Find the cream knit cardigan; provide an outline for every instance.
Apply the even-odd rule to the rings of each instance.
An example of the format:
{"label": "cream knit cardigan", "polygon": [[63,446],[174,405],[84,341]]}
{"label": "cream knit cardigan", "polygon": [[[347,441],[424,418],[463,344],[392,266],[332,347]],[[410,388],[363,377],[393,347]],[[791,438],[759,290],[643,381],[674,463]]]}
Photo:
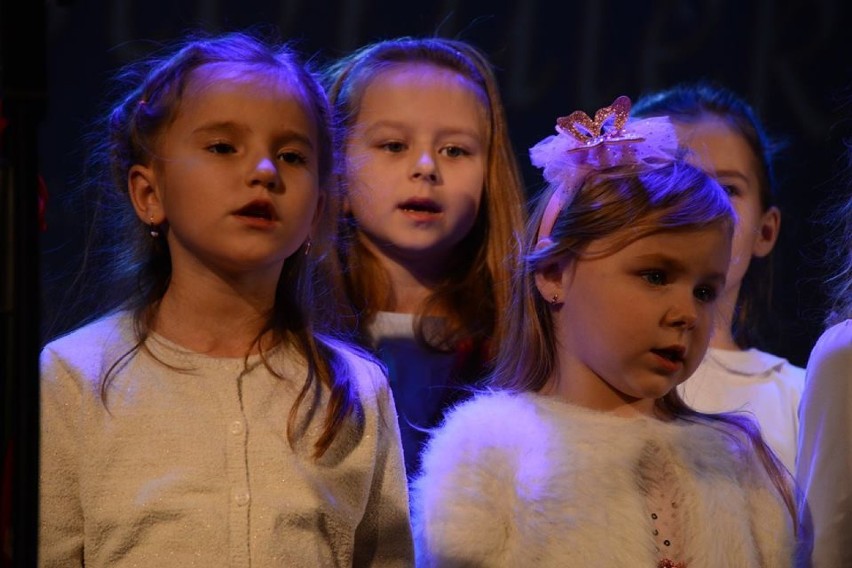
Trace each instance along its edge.
{"label": "cream knit cardigan", "polygon": [[317,393],[319,404],[314,414],[301,413],[307,434],[291,449],[286,434],[288,413],[305,377],[304,363],[283,347],[270,354],[271,362],[285,374],[283,380],[271,375],[256,356],[248,361],[206,357],[185,350],[155,335],[146,344],[157,359],[142,349],[119,366],[103,403],[99,389],[102,374],[134,344],[128,316],[119,314],[97,322],[46,345],[41,358],[42,400],[39,562],[40,566],[135,567],[216,567],[411,566],[412,553],[407,490],[393,400],[381,368],[342,344],[336,347],[354,373],[361,410],[345,424],[327,454],[315,462],[310,455],[324,416],[325,392]]}

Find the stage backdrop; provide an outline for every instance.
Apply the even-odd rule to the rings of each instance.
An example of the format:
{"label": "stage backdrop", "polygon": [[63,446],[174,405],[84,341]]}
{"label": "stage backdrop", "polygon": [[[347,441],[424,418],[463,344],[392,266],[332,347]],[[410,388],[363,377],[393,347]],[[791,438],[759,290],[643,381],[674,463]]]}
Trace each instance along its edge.
{"label": "stage backdrop", "polygon": [[811,222],[819,204],[842,188],[843,139],[849,135],[851,21],[844,0],[714,0],[629,2],[622,0],[548,1],[535,0],[415,2],[394,0],[239,0],[56,0],[47,3],[48,107],[39,131],[39,168],[48,188],[47,230],[42,234],[43,316],[45,335],[59,331],[51,326],[80,257],[86,212],[74,207],[70,198],[78,182],[82,157],[82,137],[101,108],[107,78],[119,66],[192,29],[233,30],[261,24],[274,28],[321,64],[369,41],[403,35],[440,35],[469,40],[485,50],[496,64],[508,113],[513,140],[530,196],[543,185],[538,171],[530,167],[526,149],[553,130],[555,118],[580,108],[590,113],[623,93],[635,99],[646,92],[693,79],[713,79],[743,94],[755,105],[772,133],[787,143],[778,161],[783,228],[776,256],[775,302],[777,318],[769,348],[803,366],[821,324],[824,272],[819,264],[821,228]]}

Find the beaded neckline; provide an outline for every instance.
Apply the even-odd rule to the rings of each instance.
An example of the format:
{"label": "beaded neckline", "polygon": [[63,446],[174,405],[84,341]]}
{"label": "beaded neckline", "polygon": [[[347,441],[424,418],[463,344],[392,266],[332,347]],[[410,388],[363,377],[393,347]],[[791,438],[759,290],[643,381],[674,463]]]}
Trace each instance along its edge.
{"label": "beaded neckline", "polygon": [[686,568],[686,563],[671,559],[683,554],[683,544],[679,506],[681,499],[681,490],[678,473],[678,468],[670,452],[655,443],[649,443],[643,452],[639,467],[640,482],[645,492],[652,527],[652,532],[658,557],[657,568]]}

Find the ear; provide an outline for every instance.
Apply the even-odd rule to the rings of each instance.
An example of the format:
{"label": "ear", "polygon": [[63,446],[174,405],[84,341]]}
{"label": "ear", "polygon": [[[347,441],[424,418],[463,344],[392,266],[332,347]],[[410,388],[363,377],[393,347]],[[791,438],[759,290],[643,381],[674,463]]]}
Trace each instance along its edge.
{"label": "ear", "polygon": [[[563,285],[564,263],[558,262],[553,262],[536,271],[534,276],[537,289],[547,303],[551,304],[561,301],[563,297]],[[551,238],[542,238],[536,245],[535,250],[538,251],[553,244]]]}
{"label": "ear", "polygon": [[781,217],[780,211],[777,207],[773,206],[763,213],[758,229],[758,234],[754,244],[752,254],[757,257],[765,257],[772,251],[778,238],[780,229]]}
{"label": "ear", "polygon": [[144,224],[152,223],[159,225],[165,221],[165,214],[156,180],[156,175],[152,168],[136,164],[131,167],[128,173],[128,192],[137,215]]}

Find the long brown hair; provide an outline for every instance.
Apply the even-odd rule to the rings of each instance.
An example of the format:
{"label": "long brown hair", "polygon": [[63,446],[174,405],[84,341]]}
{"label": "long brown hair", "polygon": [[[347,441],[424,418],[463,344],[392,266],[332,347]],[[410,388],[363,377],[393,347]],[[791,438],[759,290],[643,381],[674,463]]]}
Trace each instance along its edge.
{"label": "long brown hair", "polygon": [[319,301],[334,285],[317,266],[316,258],[333,249],[333,222],[339,190],[334,176],[335,148],[327,98],[316,76],[289,46],[261,38],[259,33],[234,32],[221,35],[191,34],[172,48],[122,68],[116,78],[118,100],[106,114],[91,161],[91,171],[102,175],[91,180],[89,187],[97,192],[97,216],[92,226],[91,257],[104,256],[108,271],[97,271],[99,289],[108,291],[102,312],[120,309],[132,311],[137,343],[114,363],[105,374],[100,387],[106,405],[109,385],[123,363],[144,347],[159,305],[170,283],[172,267],[165,226],[152,238],[150,228],[137,219],[127,195],[127,173],[134,164],[149,164],[157,136],[176,118],[190,73],[205,64],[230,62],[251,65],[259,72],[284,77],[297,88],[304,108],[315,122],[318,135],[318,183],[322,197],[321,221],[312,236],[310,255],[304,246],[285,260],[277,285],[273,307],[254,343],[269,371],[281,378],[264,352],[261,338],[271,333],[274,338],[291,344],[304,357],[308,369],[304,384],[288,418],[288,439],[293,445],[299,405],[314,399],[310,394],[321,386],[331,391],[322,433],[315,443],[314,455],[319,458],[328,449],[346,419],[359,407],[351,371],[332,344],[342,329],[334,307]]}
{"label": "long brown hair", "polygon": [[[461,345],[474,345],[477,351],[484,350],[489,358],[492,346],[503,334],[502,314],[510,301],[510,274],[518,258],[517,239],[522,230],[526,208],[520,173],[508,134],[505,112],[492,66],[484,54],[467,42],[441,38],[399,38],[375,43],[362,48],[336,62],[325,73],[328,93],[341,133],[341,142],[357,120],[364,90],[377,75],[389,69],[412,64],[425,63],[454,71],[468,80],[475,88],[474,93],[481,102],[486,118],[487,159],[482,202],[473,228],[459,245],[443,281],[419,309],[417,326],[419,339],[432,347],[444,350],[456,350]],[[344,268],[345,286],[355,311],[349,322],[363,338],[377,311],[393,309],[389,278],[375,257],[359,242],[357,221],[351,216],[341,214],[339,228],[342,244],[340,258]],[[440,313],[447,316],[447,326],[439,337],[424,332],[422,315]]]}

